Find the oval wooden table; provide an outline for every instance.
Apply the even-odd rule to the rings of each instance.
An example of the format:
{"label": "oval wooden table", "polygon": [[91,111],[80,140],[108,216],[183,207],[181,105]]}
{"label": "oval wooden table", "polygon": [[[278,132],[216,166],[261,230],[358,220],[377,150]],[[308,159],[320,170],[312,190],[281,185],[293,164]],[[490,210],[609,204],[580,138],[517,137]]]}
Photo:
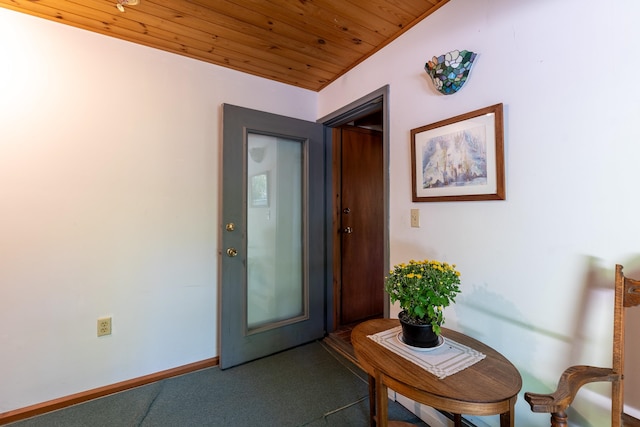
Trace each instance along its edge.
{"label": "oval wooden table", "polygon": [[[367,321],[355,327],[350,338],[359,363],[369,376],[370,422],[371,426],[384,427],[388,426],[388,398],[387,387],[412,400],[453,414],[456,427],[462,426],[461,414],[476,415],[500,415],[500,427],[514,427],[514,407],[518,393],[522,386],[522,379],[517,369],[502,355],[490,347],[464,334],[443,328],[442,336],[486,354],[484,359],[465,369],[443,379],[437,377],[415,364],[372,340],[368,336],[400,326],[398,319],[377,319]],[[404,425],[404,423],[392,422],[391,425]]]}

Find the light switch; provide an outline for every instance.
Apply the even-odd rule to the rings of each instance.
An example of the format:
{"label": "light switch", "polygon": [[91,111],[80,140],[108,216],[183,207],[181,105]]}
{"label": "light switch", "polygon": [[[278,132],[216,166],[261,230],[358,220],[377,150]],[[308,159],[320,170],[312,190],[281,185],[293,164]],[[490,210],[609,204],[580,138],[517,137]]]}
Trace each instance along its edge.
{"label": "light switch", "polygon": [[420,213],[419,209],[411,209],[411,227],[415,228],[419,228],[420,226]]}

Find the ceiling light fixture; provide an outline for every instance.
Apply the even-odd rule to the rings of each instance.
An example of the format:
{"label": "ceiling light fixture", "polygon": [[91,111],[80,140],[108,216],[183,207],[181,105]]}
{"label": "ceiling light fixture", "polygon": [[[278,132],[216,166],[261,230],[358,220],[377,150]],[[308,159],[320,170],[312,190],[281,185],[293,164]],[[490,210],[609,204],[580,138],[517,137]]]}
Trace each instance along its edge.
{"label": "ceiling light fixture", "polygon": [[116,5],[117,9],[121,12],[125,12],[125,10],[124,6],[134,6],[138,4],[139,4],[139,0],[117,0],[117,4]]}

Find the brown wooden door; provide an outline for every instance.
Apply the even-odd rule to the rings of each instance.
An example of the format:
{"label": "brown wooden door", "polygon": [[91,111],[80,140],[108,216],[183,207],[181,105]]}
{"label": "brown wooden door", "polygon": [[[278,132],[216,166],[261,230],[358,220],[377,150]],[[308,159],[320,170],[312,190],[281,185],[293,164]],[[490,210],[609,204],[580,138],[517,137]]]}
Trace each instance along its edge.
{"label": "brown wooden door", "polygon": [[384,300],[384,249],[383,155],[382,132],[354,127],[342,127],[339,144],[340,148],[340,167],[341,175],[339,188],[339,224],[338,228],[340,244],[339,323],[343,325],[382,315]]}

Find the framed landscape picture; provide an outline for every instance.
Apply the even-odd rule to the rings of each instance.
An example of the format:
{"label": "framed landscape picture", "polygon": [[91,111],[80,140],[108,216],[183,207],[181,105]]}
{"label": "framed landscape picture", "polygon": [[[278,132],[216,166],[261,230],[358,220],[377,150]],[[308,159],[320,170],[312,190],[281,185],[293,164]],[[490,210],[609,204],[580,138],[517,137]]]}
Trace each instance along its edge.
{"label": "framed landscape picture", "polygon": [[498,104],[411,130],[412,201],[419,202],[490,200],[505,200],[503,116],[503,104]]}
{"label": "framed landscape picture", "polygon": [[251,207],[269,207],[269,173],[267,172],[262,173],[251,176],[250,187],[250,197]]}

